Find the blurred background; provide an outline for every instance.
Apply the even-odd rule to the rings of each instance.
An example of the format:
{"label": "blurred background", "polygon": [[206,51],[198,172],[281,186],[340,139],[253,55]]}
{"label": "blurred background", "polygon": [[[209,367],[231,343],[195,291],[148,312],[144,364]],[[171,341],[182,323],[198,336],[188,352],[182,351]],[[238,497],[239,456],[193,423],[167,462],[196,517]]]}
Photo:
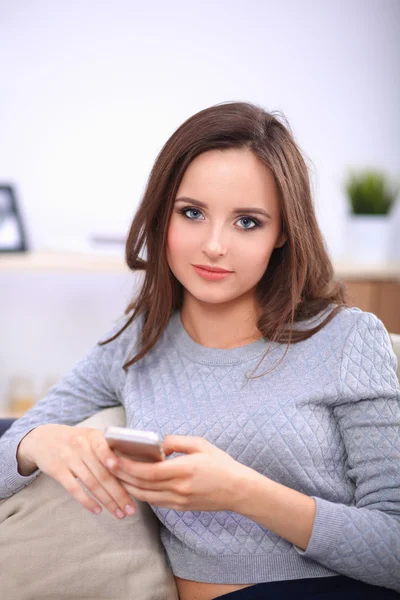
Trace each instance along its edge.
{"label": "blurred background", "polygon": [[[158,152],[175,129],[192,114],[215,103],[233,100],[249,101],[284,113],[309,165],[318,219],[339,276],[353,282],[355,303],[380,314],[388,328],[396,331],[400,302],[400,209],[397,201],[385,221],[385,252],[375,250],[368,234],[368,261],[355,255],[350,203],[344,183],[348,169],[379,169],[389,181],[399,184],[400,162],[400,2],[396,0],[218,0],[187,1],[81,0],[62,2],[39,0],[0,0],[0,186],[12,186],[26,234],[27,254],[0,251],[0,413],[8,410],[12,399],[35,401],[97,341],[123,311],[138,283],[123,263],[123,241]],[[115,243],[95,243],[94,239],[115,239]]]}

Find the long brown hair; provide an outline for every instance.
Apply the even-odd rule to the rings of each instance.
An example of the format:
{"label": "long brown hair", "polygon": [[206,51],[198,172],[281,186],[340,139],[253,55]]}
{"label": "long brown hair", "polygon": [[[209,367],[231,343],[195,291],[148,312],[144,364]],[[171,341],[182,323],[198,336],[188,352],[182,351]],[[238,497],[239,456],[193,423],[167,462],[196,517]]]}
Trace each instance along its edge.
{"label": "long brown hair", "polygon": [[[310,337],[324,326],[346,302],[343,284],[335,281],[332,264],[328,256],[316,218],[312,201],[308,169],[285,118],[279,113],[270,113],[256,105],[243,102],[226,102],[200,111],[184,122],[167,141],[157,157],[149,177],[142,200],[131,225],[126,244],[125,256],[129,268],[134,271],[143,270],[145,275],[139,294],[127,307],[125,314],[133,313],[119,332],[101,344],[108,343],[115,339],[140,315],[144,316],[139,352],[124,365],[124,369],[138,361],[150,351],[162,335],[173,310],[181,307],[183,298],[182,287],[169,268],[166,256],[167,235],[174,202],[180,183],[189,164],[201,153],[215,149],[245,148],[251,150],[271,171],[276,181],[281,209],[282,225],[286,238],[285,244],[273,251],[267,268],[257,287],[257,296],[262,312],[256,325],[264,338],[272,342],[295,343]],[[293,326],[295,322],[312,318],[332,304],[336,305],[317,326],[303,330]]]}

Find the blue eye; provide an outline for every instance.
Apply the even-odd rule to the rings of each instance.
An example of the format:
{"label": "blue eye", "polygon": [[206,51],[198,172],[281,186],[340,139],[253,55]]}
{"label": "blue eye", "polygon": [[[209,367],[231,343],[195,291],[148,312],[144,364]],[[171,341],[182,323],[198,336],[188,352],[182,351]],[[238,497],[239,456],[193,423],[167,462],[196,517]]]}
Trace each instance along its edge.
{"label": "blue eye", "polygon": [[242,217],[238,220],[238,224],[241,220],[243,226],[239,227],[244,230],[249,230],[254,229],[259,226],[259,225],[255,220],[248,217]]}
{"label": "blue eye", "polygon": [[[202,214],[200,210],[195,208],[185,208],[180,211],[179,212],[184,215],[191,220],[198,220],[198,218],[203,215]],[[191,212],[191,217],[190,215]]]}

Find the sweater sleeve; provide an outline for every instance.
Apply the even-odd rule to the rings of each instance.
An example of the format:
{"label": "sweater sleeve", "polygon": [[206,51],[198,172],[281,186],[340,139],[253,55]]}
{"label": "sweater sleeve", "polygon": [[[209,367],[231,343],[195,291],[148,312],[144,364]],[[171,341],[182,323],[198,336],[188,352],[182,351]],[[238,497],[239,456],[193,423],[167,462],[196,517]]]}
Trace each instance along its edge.
{"label": "sweater sleeve", "polygon": [[[23,476],[18,473],[18,466],[16,456],[18,446],[24,436],[37,426],[44,424],[55,424],[74,425],[102,409],[121,404],[119,389],[121,379],[124,375],[123,366],[126,353],[125,347],[128,336],[126,332],[132,329],[131,325],[115,340],[103,346],[97,344],[74,366],[70,372],[39,401],[10,427],[0,438],[0,498],[9,497],[33,481],[39,475],[40,469],[28,476]],[[122,328],[123,324],[122,318],[101,340],[106,340]]]}
{"label": "sweater sleeve", "polygon": [[388,334],[381,322],[371,313],[359,313],[357,321],[348,336],[344,346],[341,373],[342,394],[333,410],[344,443],[347,474],[354,488],[354,505],[350,506],[335,503],[316,497],[316,515],[311,537],[307,548],[304,552],[296,548],[299,553],[314,560],[339,573],[372,584],[400,591],[400,391],[396,373],[397,360],[391,346]]}

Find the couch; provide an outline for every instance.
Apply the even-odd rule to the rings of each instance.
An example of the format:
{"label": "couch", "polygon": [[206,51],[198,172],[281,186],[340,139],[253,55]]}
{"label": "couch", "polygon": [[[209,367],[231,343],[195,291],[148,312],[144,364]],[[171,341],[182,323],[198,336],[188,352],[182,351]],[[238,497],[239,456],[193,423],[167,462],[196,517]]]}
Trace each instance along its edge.
{"label": "couch", "polygon": [[[85,509],[54,479],[43,472],[36,479],[17,493],[0,501],[0,598],[10,600],[32,600],[40,598],[51,600],[169,600],[179,600],[173,574],[169,566],[159,533],[159,521],[147,503],[135,500],[136,515],[119,520],[104,509],[100,515],[96,515]],[[124,426],[125,422],[125,413],[122,405],[101,410],[76,426],[103,429],[108,425]]]}

